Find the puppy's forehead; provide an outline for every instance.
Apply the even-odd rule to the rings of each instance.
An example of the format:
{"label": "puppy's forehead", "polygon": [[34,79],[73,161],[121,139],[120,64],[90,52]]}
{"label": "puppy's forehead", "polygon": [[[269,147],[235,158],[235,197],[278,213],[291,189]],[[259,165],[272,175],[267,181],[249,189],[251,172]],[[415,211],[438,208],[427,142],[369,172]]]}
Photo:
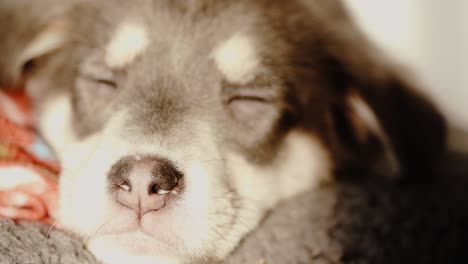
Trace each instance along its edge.
{"label": "puppy's forehead", "polygon": [[[237,4],[227,0],[223,7],[211,12],[204,10],[194,10],[190,12],[171,9],[161,4],[150,11],[139,12],[139,16],[132,14],[125,15],[114,21],[107,40],[103,45],[105,50],[105,61],[108,66],[114,69],[122,69],[129,67],[143,57],[153,56],[153,64],[164,63],[167,68],[170,64],[177,66],[205,62],[209,61],[215,64],[217,69],[227,81],[238,83],[245,83],[253,76],[256,69],[259,65],[260,61],[257,43],[260,34],[254,25],[258,24],[258,14],[248,7],[241,1]],[[161,56],[166,57],[169,61],[162,60]],[[239,16],[240,11],[244,16]]]}

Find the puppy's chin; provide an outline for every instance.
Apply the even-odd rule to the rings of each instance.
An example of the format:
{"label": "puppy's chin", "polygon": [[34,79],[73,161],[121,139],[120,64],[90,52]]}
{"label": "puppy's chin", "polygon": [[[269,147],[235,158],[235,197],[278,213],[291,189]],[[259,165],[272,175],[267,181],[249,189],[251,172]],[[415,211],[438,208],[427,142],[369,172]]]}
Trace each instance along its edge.
{"label": "puppy's chin", "polygon": [[[167,246],[143,233],[140,231],[136,231],[115,235],[105,235],[94,238],[89,241],[88,247],[95,255],[101,261],[106,264],[135,263],[141,264],[150,263],[172,264],[183,263],[182,258],[172,257],[163,257],[169,255],[175,255],[170,253],[170,249],[167,249]],[[164,250],[164,254],[157,254],[162,252]]]}
{"label": "puppy's chin", "polygon": [[[130,256],[156,256],[160,257],[164,256],[168,258],[175,259],[185,258],[186,251],[201,251],[203,243],[200,243],[207,239],[206,235],[209,231],[202,227],[208,224],[196,219],[189,213],[183,214],[188,209],[181,206],[180,208],[169,208],[172,206],[168,206],[160,211],[152,213],[148,213],[139,218],[136,213],[125,208],[119,208],[113,211],[113,217],[98,228],[89,240],[88,245],[93,252],[99,257],[101,251],[107,251],[112,252],[114,248],[118,248],[118,252]],[[197,224],[198,228],[194,228],[186,219],[193,219],[193,224]]]}

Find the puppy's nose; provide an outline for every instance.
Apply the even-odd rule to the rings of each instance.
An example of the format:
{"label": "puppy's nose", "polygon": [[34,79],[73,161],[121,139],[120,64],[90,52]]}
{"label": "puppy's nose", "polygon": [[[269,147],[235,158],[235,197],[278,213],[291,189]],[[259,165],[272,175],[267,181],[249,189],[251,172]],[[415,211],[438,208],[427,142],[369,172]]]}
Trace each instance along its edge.
{"label": "puppy's nose", "polygon": [[115,192],[116,201],[123,206],[127,207],[137,212],[140,216],[151,211],[156,211],[164,207],[170,198],[177,194],[176,189],[182,177],[182,173],[175,167],[173,163],[166,159],[155,156],[144,156],[142,157],[127,157],[122,159],[113,165],[108,175],[108,178],[111,192]]}

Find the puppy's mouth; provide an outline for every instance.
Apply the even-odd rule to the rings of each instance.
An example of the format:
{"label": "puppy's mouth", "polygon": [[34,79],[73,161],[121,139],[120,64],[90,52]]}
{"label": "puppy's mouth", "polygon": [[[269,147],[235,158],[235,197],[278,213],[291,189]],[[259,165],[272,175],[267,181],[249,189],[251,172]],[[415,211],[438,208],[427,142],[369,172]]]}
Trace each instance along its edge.
{"label": "puppy's mouth", "polygon": [[167,230],[177,230],[176,222],[181,216],[180,212],[184,198],[184,179],[179,179],[176,188],[169,191],[153,186],[148,186],[144,184],[139,187],[137,181],[134,181],[132,185],[128,182],[119,184],[110,190],[112,196],[111,200],[113,215],[96,232],[95,236],[109,236],[125,238],[126,237],[134,236],[148,240],[154,240],[163,243],[170,243],[174,234]]}
{"label": "puppy's mouth", "polygon": [[148,206],[144,204],[154,201],[144,201],[146,202],[139,201],[136,207],[131,207],[117,197],[115,204],[115,211],[114,216],[109,221],[118,219],[122,219],[118,225],[110,226],[106,228],[103,226],[101,231],[97,233],[104,235],[131,232],[141,232],[151,237],[157,238],[164,229],[164,225],[166,222],[166,218],[176,217],[174,211],[178,210],[177,205],[178,201],[180,198],[175,190],[174,193],[167,194],[162,197],[156,197],[154,203]]}
{"label": "puppy's mouth", "polygon": [[110,242],[116,247],[123,249],[132,255],[137,255],[162,254],[168,250],[174,250],[178,242],[181,238],[178,232],[178,226],[187,223],[181,223],[184,219],[183,213],[178,204],[179,197],[175,194],[168,194],[175,197],[167,197],[167,201],[160,209],[147,211],[146,212],[141,209],[137,211],[133,208],[116,203],[114,203],[114,208],[112,216],[106,222],[101,225],[95,233],[91,235],[89,246],[93,248],[93,243],[100,243],[106,241],[106,245]]}

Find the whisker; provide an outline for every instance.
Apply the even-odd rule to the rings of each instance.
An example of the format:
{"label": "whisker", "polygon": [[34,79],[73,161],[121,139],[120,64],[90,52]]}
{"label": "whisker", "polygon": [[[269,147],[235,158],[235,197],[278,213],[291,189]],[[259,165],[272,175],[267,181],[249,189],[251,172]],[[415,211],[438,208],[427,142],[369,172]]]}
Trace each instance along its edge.
{"label": "whisker", "polygon": [[206,162],[204,163],[213,162],[223,162],[227,161],[223,158],[218,158],[220,159],[213,159],[199,160],[201,162]]}
{"label": "whisker", "polygon": [[261,200],[259,200],[248,198],[237,196],[213,196],[210,198],[214,199],[224,201],[222,200],[227,201],[225,200],[235,203],[236,205],[240,205],[238,204],[241,203],[246,206],[248,206],[253,203],[261,202]]}
{"label": "whisker", "polygon": [[46,241],[49,237],[51,233],[56,226],[59,220],[56,219],[49,228],[48,231],[47,231],[43,241],[45,243]]}
{"label": "whisker", "polygon": [[85,244],[88,244],[90,240],[94,239],[95,238],[96,238],[99,233],[99,232],[105,225],[111,221],[114,217],[110,217],[110,218],[103,222],[103,224],[101,224],[91,236],[87,239]]}

